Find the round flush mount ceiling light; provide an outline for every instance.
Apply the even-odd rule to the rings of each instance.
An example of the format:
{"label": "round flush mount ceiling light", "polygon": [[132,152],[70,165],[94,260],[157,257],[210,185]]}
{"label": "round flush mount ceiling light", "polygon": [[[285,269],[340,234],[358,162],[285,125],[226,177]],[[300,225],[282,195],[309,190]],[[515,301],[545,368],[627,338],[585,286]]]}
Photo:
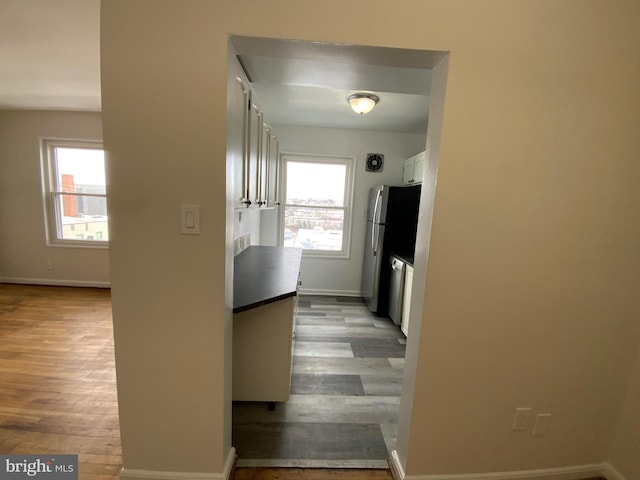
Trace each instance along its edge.
{"label": "round flush mount ceiling light", "polygon": [[366,93],[356,93],[348,97],[348,101],[353,111],[362,115],[371,111],[380,100],[378,96],[372,94]]}

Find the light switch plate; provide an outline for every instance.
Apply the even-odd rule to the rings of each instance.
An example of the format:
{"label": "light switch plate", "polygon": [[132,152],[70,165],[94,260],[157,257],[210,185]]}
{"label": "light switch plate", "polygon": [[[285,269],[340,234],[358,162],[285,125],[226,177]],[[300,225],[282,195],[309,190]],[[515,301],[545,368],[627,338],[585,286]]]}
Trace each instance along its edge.
{"label": "light switch plate", "polygon": [[532,414],[532,409],[528,407],[521,407],[516,409],[514,419],[512,427],[512,430],[516,431],[520,431],[527,430],[529,427]]}
{"label": "light switch plate", "polygon": [[200,224],[199,205],[191,204],[181,204],[181,234],[200,234]]}

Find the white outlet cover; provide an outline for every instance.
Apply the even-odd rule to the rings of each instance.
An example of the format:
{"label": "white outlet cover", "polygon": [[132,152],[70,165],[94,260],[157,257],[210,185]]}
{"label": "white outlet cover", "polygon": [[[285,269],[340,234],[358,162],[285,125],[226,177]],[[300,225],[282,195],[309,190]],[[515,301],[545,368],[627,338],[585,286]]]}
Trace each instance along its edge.
{"label": "white outlet cover", "polygon": [[544,413],[536,415],[536,419],[534,424],[532,436],[543,436],[547,434],[549,427],[551,419],[551,414]]}

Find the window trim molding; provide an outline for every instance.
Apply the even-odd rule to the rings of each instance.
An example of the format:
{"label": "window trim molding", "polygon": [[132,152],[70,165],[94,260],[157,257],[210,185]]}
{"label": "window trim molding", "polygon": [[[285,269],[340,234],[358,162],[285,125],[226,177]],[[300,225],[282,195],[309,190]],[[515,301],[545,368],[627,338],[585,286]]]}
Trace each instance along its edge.
{"label": "window trim molding", "polygon": [[317,207],[321,208],[332,208],[344,210],[343,241],[343,249],[339,251],[323,250],[303,249],[302,255],[306,258],[345,259],[351,258],[351,246],[353,213],[356,157],[351,155],[345,155],[310,153],[285,151],[280,153],[279,158],[281,176],[280,183],[283,187],[279,191],[281,208],[278,225],[278,246],[284,246],[284,233],[285,219],[284,212],[286,205],[287,170],[286,163],[289,160],[301,163],[332,163],[346,165],[345,192],[344,207]]}
{"label": "window trim molding", "polygon": [[[109,241],[91,240],[58,239],[57,222],[58,214],[54,197],[61,194],[52,188],[56,183],[56,163],[53,157],[55,148],[68,148],[94,150],[104,150],[103,141],[94,139],[76,139],[45,137],[39,137],[41,165],[41,176],[43,215],[45,231],[46,247],[53,247],[101,249],[108,249]],[[84,194],[81,196],[90,196],[107,197],[107,193],[103,194]]]}

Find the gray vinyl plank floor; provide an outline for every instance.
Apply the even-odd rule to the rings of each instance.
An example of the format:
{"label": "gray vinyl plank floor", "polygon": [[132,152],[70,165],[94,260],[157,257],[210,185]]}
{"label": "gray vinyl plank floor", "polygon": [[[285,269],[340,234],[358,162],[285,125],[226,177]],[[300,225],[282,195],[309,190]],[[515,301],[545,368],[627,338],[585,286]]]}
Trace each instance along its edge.
{"label": "gray vinyl plank floor", "polygon": [[291,385],[290,401],[277,404],[275,411],[269,411],[265,402],[233,402],[233,444],[238,453],[238,466],[349,468],[386,468],[390,451],[395,448],[406,342],[399,328],[389,319],[372,315],[360,298],[349,297],[299,296]]}

